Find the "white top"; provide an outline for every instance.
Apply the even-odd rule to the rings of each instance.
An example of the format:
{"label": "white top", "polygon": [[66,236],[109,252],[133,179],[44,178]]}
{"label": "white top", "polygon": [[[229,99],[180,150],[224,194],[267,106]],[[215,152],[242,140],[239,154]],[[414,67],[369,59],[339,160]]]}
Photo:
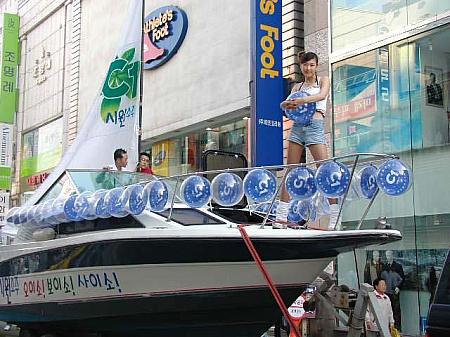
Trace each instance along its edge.
{"label": "white top", "polygon": [[[304,82],[301,82],[294,86],[293,91],[302,91],[306,92],[311,95],[315,95],[319,94],[321,89],[320,86],[320,78],[317,78],[317,82],[311,86],[305,86]],[[324,114],[325,114],[327,106],[327,98],[324,99],[316,102],[316,110],[320,111]]]}
{"label": "white top", "polygon": [[[376,296],[379,305],[381,309],[381,313],[384,317],[388,324],[394,324],[393,312],[390,299],[389,298],[386,294],[381,294],[375,290],[374,292]],[[378,331],[378,328],[375,321],[375,318],[372,312],[368,309],[368,311],[366,314],[366,321],[369,321],[373,323],[374,327],[376,330],[374,331]]]}

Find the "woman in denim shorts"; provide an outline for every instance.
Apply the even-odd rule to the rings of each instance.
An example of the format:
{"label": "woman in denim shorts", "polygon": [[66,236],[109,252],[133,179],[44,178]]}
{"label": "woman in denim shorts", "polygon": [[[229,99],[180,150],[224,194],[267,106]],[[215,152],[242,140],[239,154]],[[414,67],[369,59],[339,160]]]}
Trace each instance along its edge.
{"label": "woman in denim shorts", "polygon": [[[301,70],[304,80],[293,87],[291,93],[301,91],[307,92],[309,96],[298,98],[283,102],[282,105],[285,109],[295,109],[302,104],[316,102],[316,111],[312,118],[311,123],[307,126],[302,126],[294,123],[288,139],[287,164],[296,164],[300,162],[303,153],[306,147],[308,147],[315,161],[328,159],[327,143],[324,131],[324,121],[326,110],[327,97],[330,89],[330,81],[327,76],[317,77],[318,57],[314,52],[300,52],[298,56]],[[283,186],[281,201],[286,203],[280,203],[279,208],[281,217],[276,217],[282,219],[287,215],[287,203],[289,200],[289,195]],[[336,219],[332,224],[333,218],[337,218],[339,209],[335,199],[330,199],[330,211],[331,209],[329,229],[333,229],[336,225]]]}

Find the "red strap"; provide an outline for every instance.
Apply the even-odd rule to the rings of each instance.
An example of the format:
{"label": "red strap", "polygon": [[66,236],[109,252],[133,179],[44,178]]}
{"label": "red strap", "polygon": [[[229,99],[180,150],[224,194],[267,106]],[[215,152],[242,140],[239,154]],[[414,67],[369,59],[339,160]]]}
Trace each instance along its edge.
{"label": "red strap", "polygon": [[238,228],[245,243],[248,249],[261,272],[266,280],[273,295],[282,313],[285,318],[289,323],[292,332],[293,330],[296,337],[301,337],[301,336],[292,319],[282,299],[271,278],[267,270],[255,248],[245,229],[243,225],[239,225]]}

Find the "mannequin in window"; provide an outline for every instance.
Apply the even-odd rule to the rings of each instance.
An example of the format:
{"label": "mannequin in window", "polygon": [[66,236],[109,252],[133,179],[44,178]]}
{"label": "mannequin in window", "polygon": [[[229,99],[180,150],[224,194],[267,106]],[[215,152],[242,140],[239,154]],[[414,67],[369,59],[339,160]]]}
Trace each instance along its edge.
{"label": "mannequin in window", "polygon": [[438,83],[436,83],[436,77],[435,73],[430,73],[429,78],[429,83],[427,86],[427,103],[436,105],[443,106],[443,91],[441,85]]}
{"label": "mannequin in window", "polygon": [[385,253],[386,259],[386,263],[382,272],[381,277],[386,280],[386,287],[387,285],[386,293],[390,298],[394,315],[395,327],[399,330],[401,330],[401,320],[400,297],[400,291],[402,286],[404,282],[405,277],[402,265],[394,260],[394,254],[392,250],[387,250]]}

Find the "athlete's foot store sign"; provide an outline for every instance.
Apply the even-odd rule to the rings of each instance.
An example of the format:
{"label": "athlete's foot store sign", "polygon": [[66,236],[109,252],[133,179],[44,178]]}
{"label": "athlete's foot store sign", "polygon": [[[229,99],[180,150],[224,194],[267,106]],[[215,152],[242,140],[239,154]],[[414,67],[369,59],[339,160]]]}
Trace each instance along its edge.
{"label": "athlete's foot store sign", "polygon": [[186,13],[178,7],[174,6],[164,6],[153,11],[145,18],[143,28],[144,38],[143,53],[144,69],[153,69],[158,67],[167,62],[177,51],[183,41],[187,31],[188,23]]}

